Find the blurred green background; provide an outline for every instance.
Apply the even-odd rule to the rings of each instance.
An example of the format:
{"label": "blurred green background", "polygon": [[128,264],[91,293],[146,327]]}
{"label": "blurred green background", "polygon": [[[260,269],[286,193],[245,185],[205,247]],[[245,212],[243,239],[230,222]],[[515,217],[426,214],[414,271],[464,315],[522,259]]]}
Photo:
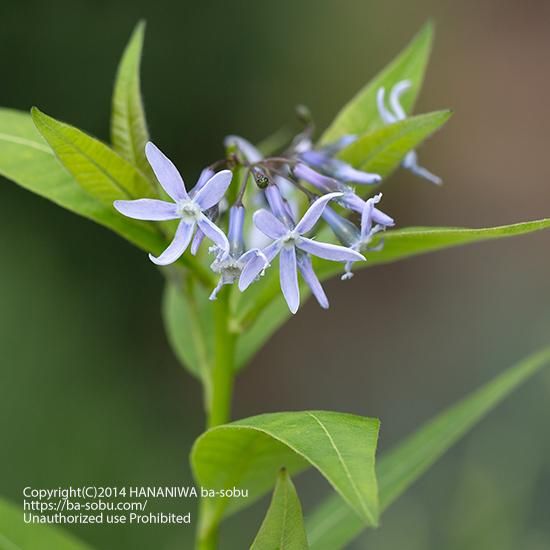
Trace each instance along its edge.
{"label": "blurred green background", "polygon": [[[400,172],[386,185],[384,207],[401,225],[491,225],[550,216],[549,110],[547,98],[550,81],[550,4],[545,1],[494,0],[453,2],[437,0],[225,2],[65,1],[0,0],[0,105],[26,110],[33,105],[107,140],[111,90],[117,63],[134,24],[144,16],[148,23],[142,73],[144,93],[152,137],[173,158],[189,180],[221,152],[221,137],[236,132],[257,141],[292,119],[295,104],[307,103],[322,128],[353,93],[397,53],[430,16],[437,21],[437,38],[418,112],[451,106],[456,112],[448,127],[421,150],[421,162],[446,180],[440,189]],[[19,503],[23,486],[188,484],[187,453],[203,426],[200,386],[179,366],[169,350],[160,319],[161,277],[143,254],[114,235],[2,180],[0,184],[0,435],[0,493]],[[273,338],[238,381],[234,408],[237,418],[269,411],[314,408],[348,411],[382,418],[381,449],[387,448],[438,411],[518,359],[550,341],[548,232],[521,238],[444,252],[362,272],[346,285],[334,280],[326,286],[333,306],[327,314],[311,302]],[[520,390],[458,445],[385,516],[382,527],[353,543],[355,549],[541,550],[550,547],[550,439],[548,429],[549,378],[546,373]],[[190,549],[192,531],[182,527],[80,526],[71,531],[99,549]],[[265,503],[227,522],[224,549],[240,549],[249,544],[265,509]],[[321,495],[318,477],[307,475],[298,484],[307,507]],[[155,510],[187,510],[187,505],[161,503]]]}

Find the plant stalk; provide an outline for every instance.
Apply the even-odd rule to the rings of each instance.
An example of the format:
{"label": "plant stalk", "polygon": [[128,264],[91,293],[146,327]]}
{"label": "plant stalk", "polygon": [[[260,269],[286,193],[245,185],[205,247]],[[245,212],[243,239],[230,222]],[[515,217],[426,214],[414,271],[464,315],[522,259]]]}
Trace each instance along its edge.
{"label": "plant stalk", "polygon": [[226,423],[230,421],[235,369],[235,335],[230,330],[230,314],[229,294],[230,289],[227,287],[220,292],[218,299],[215,303],[214,320],[215,339],[214,360],[211,375],[211,397],[210,408],[207,420],[207,429]]}
{"label": "plant stalk", "polygon": [[[214,359],[210,378],[211,396],[207,416],[207,429],[212,428],[230,421],[235,369],[235,345],[236,335],[230,331],[230,289],[226,287],[220,292],[217,300],[214,304],[214,321],[215,340]],[[204,520],[208,515],[209,502],[202,498],[199,504],[198,528],[196,546],[197,550],[214,550],[218,547],[219,529],[219,524],[210,525],[208,529],[204,529]]]}

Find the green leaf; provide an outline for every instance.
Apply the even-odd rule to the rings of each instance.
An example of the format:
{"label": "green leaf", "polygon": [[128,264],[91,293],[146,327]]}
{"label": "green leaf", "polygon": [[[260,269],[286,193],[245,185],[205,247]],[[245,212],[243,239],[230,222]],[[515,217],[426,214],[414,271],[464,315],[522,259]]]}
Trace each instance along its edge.
{"label": "green leaf", "polygon": [[144,250],[159,253],[165,246],[165,241],[162,235],[153,224],[135,221],[120,215],[112,206],[104,204],[87,193],[65,169],[56,158],[50,147],[37,130],[29,114],[7,109],[0,109],[0,174],[28,190],[48,199],[60,206],[109,228]]}
{"label": "green leaf", "polygon": [[206,538],[211,528],[224,516],[252,503],[272,487],[275,476],[281,467],[286,467],[291,475],[313,465],[328,481],[347,503],[363,520],[375,524],[378,519],[378,500],[374,464],[379,425],[378,420],[340,413],[317,411],[266,414],[249,418],[211,429],[197,439],[192,451],[191,460],[195,478],[201,486],[217,490],[228,489],[235,487],[249,490],[249,498],[218,498],[207,501],[203,521],[199,528],[202,537]]}
{"label": "green leaf", "polygon": [[112,201],[119,199],[142,198],[155,195],[151,184],[141,173],[137,168],[103,143],[74,127],[56,120],[41,112],[37,108],[33,108],[31,112],[34,123],[39,131],[49,144],[61,162],[73,176],[78,183],[92,196],[112,208]]}
{"label": "green leaf", "polygon": [[401,162],[407,153],[416,148],[428,137],[441,127],[450,117],[452,113],[448,111],[439,111],[431,113],[415,116],[375,130],[364,135],[341,152],[339,156],[344,160],[356,167],[366,171],[376,173],[384,177],[388,176]]}
{"label": "green leaf", "polygon": [[301,505],[293,483],[286,470],[282,469],[278,477],[270,506],[258,533],[252,545],[250,550],[308,550],[308,545],[304,524]]}
{"label": "green leaf", "polygon": [[[393,262],[429,252],[441,250],[457,246],[482,242],[526,234],[550,228],[550,218],[538,220],[488,228],[445,228],[431,227],[409,228],[387,231],[373,240],[372,246],[376,247],[382,240],[384,245],[380,251],[367,252],[367,261],[356,266],[361,269],[387,263]],[[341,272],[341,268],[333,262],[325,262],[319,264],[318,273],[323,280]]]}
{"label": "green leaf", "polygon": [[145,26],[145,22],[141,20],[136,27],[125,50],[118,69],[112,103],[111,128],[111,138],[114,149],[123,157],[143,172],[152,182],[156,181],[145,155],[145,145],[149,138],[144,108],[140,88],[140,65],[142,54]]}
{"label": "green leaf", "polygon": [[431,23],[427,23],[424,27],[401,54],[396,58],[356,95],[339,113],[334,121],[324,133],[321,138],[321,143],[330,143],[347,134],[361,135],[384,125],[378,113],[376,102],[376,95],[379,88],[384,87],[388,90],[400,80],[411,80],[411,88],[403,95],[402,104],[405,111],[410,113],[421,88],[433,40],[433,27]]}
{"label": "green leaf", "polygon": [[0,549],[5,550],[42,550],[46,549],[65,550],[91,550],[90,546],[80,541],[68,532],[54,526],[38,524],[26,524],[23,520],[23,510],[0,497]]}
{"label": "green leaf", "polygon": [[[112,202],[117,199],[138,198],[157,195],[152,185],[138,169],[106,145],[76,128],[56,120],[33,108],[32,113],[33,121],[42,135],[48,142],[62,163],[73,176],[83,189],[114,212],[118,217],[125,218],[115,211]],[[178,260],[180,265],[185,265],[194,271],[196,276],[206,285],[212,284],[214,278],[210,270],[193,256],[185,255]],[[148,222],[136,222],[148,226],[161,235],[160,228],[174,228],[173,222],[163,222],[159,225]],[[161,245],[148,249],[148,252],[157,253],[164,249],[166,245],[165,241],[161,236]]]}
{"label": "green leaf", "polygon": [[[382,250],[367,252],[367,262],[356,264],[355,270],[393,262],[426,253],[462,245],[521,235],[550,228],[550,218],[504,226],[477,229],[467,228],[410,228],[386,231],[373,241],[374,247],[383,239],[384,243]],[[272,335],[291,315],[286,304],[281,295],[277,267],[275,263],[263,278],[252,286],[243,295],[235,324],[241,331],[237,347],[237,368],[243,368],[254,355],[269,339]],[[342,264],[326,261],[317,261],[314,268],[322,281],[342,273]],[[300,288],[303,303],[311,293],[305,285],[301,283]]]}
{"label": "green leaf", "polygon": [[[437,416],[395,448],[379,458],[377,470],[380,493],[380,507],[383,512],[415,481],[423,474],[455,443],[459,440],[479,421],[524,382],[544,367],[550,365],[550,347],[531,356],[510,368],[482,387]],[[358,519],[339,498],[331,496],[320,505],[306,521],[309,542],[313,550],[332,550],[344,547],[364,529],[366,524]]]}
{"label": "green leaf", "polygon": [[213,354],[214,345],[213,338],[213,305],[208,299],[208,290],[188,281],[179,285],[174,282],[166,284],[163,300],[163,316],[166,332],[171,346],[181,363],[187,370],[206,384],[209,380],[208,373]]}

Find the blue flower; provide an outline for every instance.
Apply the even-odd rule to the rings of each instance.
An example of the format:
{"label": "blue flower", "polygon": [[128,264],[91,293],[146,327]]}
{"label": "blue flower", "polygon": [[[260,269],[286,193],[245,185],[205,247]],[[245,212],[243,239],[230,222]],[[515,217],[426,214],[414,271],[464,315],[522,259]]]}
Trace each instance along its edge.
{"label": "blue flower", "polygon": [[[351,249],[357,251],[378,250],[382,248],[383,242],[373,248],[369,246],[376,234],[395,224],[393,219],[376,207],[383,195],[380,193],[364,202],[358,198],[363,204],[360,210],[361,216],[361,225],[360,229],[347,219],[342,217],[329,207],[326,207],[322,215],[340,241]],[[345,271],[342,277],[343,281],[349,279],[353,276],[352,270],[352,262],[347,262],[345,266]]]}
{"label": "blue flower", "polygon": [[[322,308],[329,308],[328,300],[312,266],[311,255],[332,261],[351,262],[365,260],[364,256],[356,251],[342,246],[326,243],[322,243],[304,236],[311,231],[321,216],[328,202],[341,194],[331,193],[319,198],[313,202],[300,221],[294,225],[282,201],[274,204],[273,198],[277,193],[276,186],[270,186],[272,190],[270,203],[273,213],[265,209],[258,210],[253,216],[254,224],[273,242],[262,251],[269,263],[277,256],[280,255],[280,285],[285,299],[292,314],[298,310],[300,299],[297,271],[298,269]],[[238,287],[243,291],[257,278],[261,271],[260,267],[250,262],[243,268]]]}
{"label": "blue flower", "polygon": [[225,255],[223,250],[219,251],[216,246],[212,249],[216,253],[216,257],[211,266],[212,270],[220,275],[219,282],[210,295],[210,300],[215,300],[219,292],[224,285],[231,284],[240,277],[244,267],[249,265],[249,269],[255,269],[261,275],[270,264],[262,251],[256,248],[245,251],[243,236],[243,230],[245,215],[245,210],[242,205],[232,206],[229,212],[229,227],[228,231],[229,253]]}
{"label": "blue flower", "polygon": [[[389,100],[390,110],[385,106],[385,90],[383,86],[378,90],[377,97],[377,105],[380,116],[385,124],[391,124],[407,118],[404,110],[400,102],[401,95],[411,87],[411,81],[404,80],[397,83],[391,90]],[[443,182],[440,178],[418,164],[418,157],[416,151],[413,150],[408,152],[401,164],[406,169],[418,176],[438,185]]]}
{"label": "blue flower", "polygon": [[228,169],[214,174],[210,172],[205,173],[191,194],[187,192],[183,179],[173,164],[153,143],[148,142],[145,149],[147,158],[160,184],[173,202],[147,198],[135,200],[116,200],[113,205],[121,214],[134,219],[151,221],[180,220],[173,241],[159,257],[149,255],[150,260],[158,265],[167,265],[176,261],[186,250],[197,227],[209,239],[221,250],[229,252],[229,244],[226,236],[206,214],[220,202],[231,182],[232,174]]}

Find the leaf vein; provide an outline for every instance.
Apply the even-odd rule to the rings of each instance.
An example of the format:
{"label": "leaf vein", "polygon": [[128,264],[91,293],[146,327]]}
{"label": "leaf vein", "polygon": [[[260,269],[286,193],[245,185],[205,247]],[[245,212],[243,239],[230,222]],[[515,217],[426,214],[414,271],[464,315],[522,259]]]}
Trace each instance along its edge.
{"label": "leaf vein", "polygon": [[367,517],[371,518],[370,512],[356,484],[353,479],[345,462],[331,435],[325,426],[317,416],[310,412],[306,413],[315,420],[319,425],[323,431],[326,435],[338,458],[341,464],[345,474],[351,485]]}

